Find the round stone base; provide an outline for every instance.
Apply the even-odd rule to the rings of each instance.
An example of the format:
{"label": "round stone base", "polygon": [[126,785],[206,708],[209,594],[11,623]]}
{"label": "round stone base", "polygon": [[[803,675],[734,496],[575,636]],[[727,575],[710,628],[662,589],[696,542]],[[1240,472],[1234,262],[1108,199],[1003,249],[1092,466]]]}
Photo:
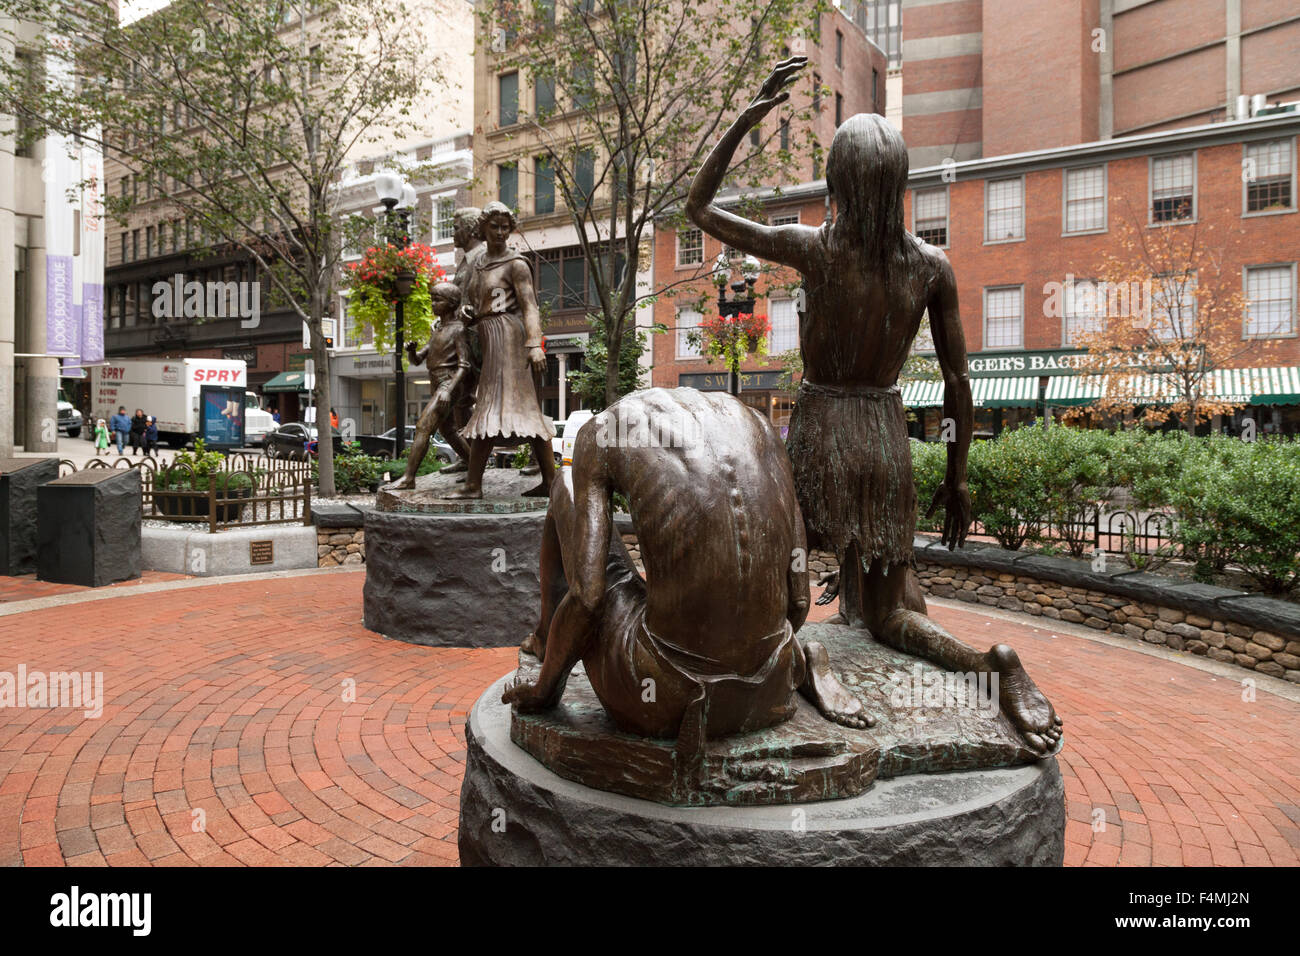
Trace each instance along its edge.
{"label": "round stone base", "polygon": [[475,703],[467,722],[467,762],[460,799],[459,845],[461,865],[1023,865],[1060,866],[1063,860],[1065,815],[1063,786],[1056,758],[1008,769],[903,776],[877,782],[867,793],[848,799],[765,807],[674,807],[600,791],[558,777],[510,741],[510,708],[499,701],[506,678],[500,679]]}
{"label": "round stone base", "polygon": [[437,514],[372,511],[365,516],[366,579],[363,592],[364,625],[387,637],[421,645],[469,647],[518,646],[536,624],[539,604],[539,552],[546,512]]}

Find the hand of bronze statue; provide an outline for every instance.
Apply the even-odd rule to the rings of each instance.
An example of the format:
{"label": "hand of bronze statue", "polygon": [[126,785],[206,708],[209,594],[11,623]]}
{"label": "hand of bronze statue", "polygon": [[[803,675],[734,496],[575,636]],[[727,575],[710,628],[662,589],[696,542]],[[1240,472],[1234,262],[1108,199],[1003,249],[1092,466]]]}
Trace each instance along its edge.
{"label": "hand of bronze statue", "polygon": [[938,506],[943,505],[945,512],[944,525],[941,540],[951,551],[965,544],[971,521],[971,502],[967,482],[952,482],[945,480],[937,490],[926,514],[927,518],[932,516]]}
{"label": "hand of bronze statue", "polygon": [[475,315],[469,304],[465,304],[460,307],[458,314],[461,320],[466,326],[470,326],[474,324],[476,320]]}
{"label": "hand of bronze statue", "polygon": [[546,355],[544,350],[540,346],[536,346],[529,349],[529,361],[535,370],[540,371],[544,371],[546,367]]}
{"label": "hand of bronze statue", "polygon": [[789,99],[789,92],[786,88],[797,79],[799,73],[807,63],[807,57],[800,55],[791,57],[777,64],[748,108],[746,112],[756,119],[764,115],[774,107]]}

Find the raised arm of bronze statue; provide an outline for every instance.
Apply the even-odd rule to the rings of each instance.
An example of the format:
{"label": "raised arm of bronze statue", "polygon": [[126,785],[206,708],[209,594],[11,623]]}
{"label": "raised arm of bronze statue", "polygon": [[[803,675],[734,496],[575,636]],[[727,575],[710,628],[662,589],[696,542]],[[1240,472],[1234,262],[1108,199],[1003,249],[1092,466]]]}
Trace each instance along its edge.
{"label": "raised arm of bronze statue", "polygon": [[930,504],[928,514],[941,505],[945,510],[942,540],[951,550],[965,543],[971,520],[971,504],[967,481],[967,461],[973,430],[973,407],[963,330],[960,321],[955,277],[946,257],[939,270],[934,293],[928,306],[932,335],[945,386],[943,407],[945,423],[952,422],[956,432],[948,437],[945,430],[947,445],[947,466],[945,478]]}
{"label": "raised arm of bronze statue", "polygon": [[686,209],[688,216],[706,232],[744,252],[805,271],[810,262],[810,246],[815,240],[816,230],[810,227],[795,225],[773,227],[751,221],[720,208],[713,202],[737,148],[747,133],[772,109],[789,99],[788,86],[795,82],[807,61],[806,57],[796,56],[783,61],[775,67],[755,98],[733,123],[706,159],[695,177],[688,195]]}

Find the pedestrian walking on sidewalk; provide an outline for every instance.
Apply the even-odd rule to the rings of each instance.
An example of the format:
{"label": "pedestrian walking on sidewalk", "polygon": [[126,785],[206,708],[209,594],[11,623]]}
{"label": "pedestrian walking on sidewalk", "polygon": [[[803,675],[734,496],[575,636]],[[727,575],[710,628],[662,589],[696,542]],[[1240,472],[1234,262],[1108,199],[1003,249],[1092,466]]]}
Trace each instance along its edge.
{"label": "pedestrian walking on sidewalk", "polygon": [[145,435],[148,423],[148,419],[142,409],[138,408],[130,421],[130,442],[133,454],[139,454],[141,449],[145,444]]}
{"label": "pedestrian walking on sidewalk", "polygon": [[126,414],[125,406],[120,406],[116,414],[110,417],[109,428],[115,442],[118,454],[124,454],[124,449],[131,426],[131,420]]}
{"label": "pedestrian walking on sidewalk", "polygon": [[96,458],[102,453],[106,453],[109,441],[109,430],[103,418],[97,420],[94,432],[94,443],[96,450]]}

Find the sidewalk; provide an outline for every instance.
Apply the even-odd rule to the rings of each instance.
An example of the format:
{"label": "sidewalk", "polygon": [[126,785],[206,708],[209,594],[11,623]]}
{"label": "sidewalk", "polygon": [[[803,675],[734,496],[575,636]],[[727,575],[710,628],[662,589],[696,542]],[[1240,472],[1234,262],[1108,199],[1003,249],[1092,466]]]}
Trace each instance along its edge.
{"label": "sidewalk", "polygon": [[[80,710],[0,709],[0,864],[325,865],[454,864],[465,715],[484,688],[513,667],[515,649],[431,649],[382,639],[361,626],[362,573],[341,570],[193,585],[159,579],[92,600],[73,588],[55,605],[0,617],[0,669],[103,671],[104,715],[88,720]],[[1065,720],[1066,744],[1060,759],[1067,791],[1066,863],[1071,865],[1296,864],[1300,859],[1300,703],[1261,676],[1255,701],[1242,701],[1242,678],[1010,619],[935,604],[933,618],[982,647],[999,640],[1011,643]],[[0,578],[5,602],[50,595],[36,581]]]}

